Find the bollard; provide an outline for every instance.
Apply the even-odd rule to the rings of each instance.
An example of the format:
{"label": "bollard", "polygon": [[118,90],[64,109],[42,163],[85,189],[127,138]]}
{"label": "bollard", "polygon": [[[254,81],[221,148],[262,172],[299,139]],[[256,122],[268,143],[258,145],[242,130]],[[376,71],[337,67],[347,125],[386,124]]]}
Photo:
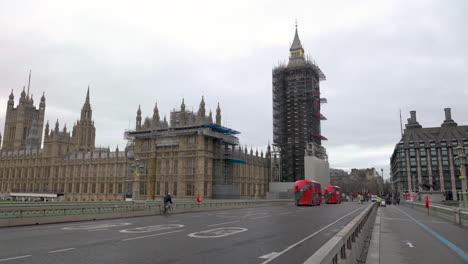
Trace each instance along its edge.
{"label": "bollard", "polygon": [[457,224],[461,224],[460,209],[454,209],[453,212],[454,210],[454,216],[456,225]]}

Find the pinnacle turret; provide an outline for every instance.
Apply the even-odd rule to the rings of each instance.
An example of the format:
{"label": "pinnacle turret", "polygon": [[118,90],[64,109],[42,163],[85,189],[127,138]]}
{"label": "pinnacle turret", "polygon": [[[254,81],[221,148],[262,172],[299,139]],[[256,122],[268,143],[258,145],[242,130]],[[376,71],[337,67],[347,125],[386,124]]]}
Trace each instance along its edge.
{"label": "pinnacle turret", "polygon": [[205,106],[204,96],[202,96],[202,100],[201,100],[198,112],[198,117],[199,115],[200,122],[204,122],[206,117],[205,116],[205,111],[206,113]]}
{"label": "pinnacle turret", "polygon": [[49,134],[49,121],[47,121],[45,128],[45,135],[48,136]]}
{"label": "pinnacle turret", "polygon": [[55,125],[55,129],[54,132],[59,132],[59,123],[58,118]]}
{"label": "pinnacle turret", "polygon": [[136,129],[140,129],[141,127],[141,109],[140,104],[137,111],[136,124]]}
{"label": "pinnacle turret", "polygon": [[12,88],[11,93],[9,96],[8,104],[9,106],[13,106],[14,104],[14,99],[13,90]]}
{"label": "pinnacle turret", "polygon": [[181,106],[181,111],[185,112],[183,111],[185,111],[185,107],[184,98],[183,98]]}
{"label": "pinnacle turret", "polygon": [[217,125],[221,125],[221,111],[219,103],[218,104],[216,111],[216,123]]}
{"label": "pinnacle turret", "polygon": [[156,124],[159,123],[160,119],[158,107],[156,102],[155,105],[153,112],[153,122],[156,122]]}
{"label": "pinnacle turret", "polygon": [[82,108],[81,113],[81,121],[88,122],[90,122],[91,124],[92,118],[92,111],[90,103],[90,98],[89,93],[90,87],[88,86],[85,102]]}

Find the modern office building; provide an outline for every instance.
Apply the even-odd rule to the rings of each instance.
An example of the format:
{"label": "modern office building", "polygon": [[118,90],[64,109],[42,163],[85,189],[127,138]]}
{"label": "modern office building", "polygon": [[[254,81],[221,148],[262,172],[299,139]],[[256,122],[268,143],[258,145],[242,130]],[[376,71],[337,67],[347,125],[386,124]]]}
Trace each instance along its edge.
{"label": "modern office building", "polygon": [[313,143],[320,147],[322,140],[326,140],[321,131],[321,121],[326,119],[321,113],[321,103],[326,102],[326,99],[320,97],[320,81],[325,80],[325,76],[318,66],[308,57],[305,56],[304,50],[300,41],[296,25],[296,29],[293,42],[290,48],[289,64],[280,65],[274,68],[272,73],[273,89],[273,129],[274,145],[280,149],[281,173],[281,181],[285,181],[289,182],[304,179],[304,159],[307,143]]}
{"label": "modern office building", "polygon": [[430,191],[442,192],[446,200],[458,200],[457,194],[461,187],[459,166],[454,163],[457,156],[456,147],[461,146],[468,155],[468,125],[460,126],[451,118],[451,108],[445,108],[445,119],[440,127],[423,128],[418,122],[416,118],[416,111],[411,111],[402,138],[396,145],[393,153],[391,157],[391,176],[394,192],[400,195],[407,192]]}

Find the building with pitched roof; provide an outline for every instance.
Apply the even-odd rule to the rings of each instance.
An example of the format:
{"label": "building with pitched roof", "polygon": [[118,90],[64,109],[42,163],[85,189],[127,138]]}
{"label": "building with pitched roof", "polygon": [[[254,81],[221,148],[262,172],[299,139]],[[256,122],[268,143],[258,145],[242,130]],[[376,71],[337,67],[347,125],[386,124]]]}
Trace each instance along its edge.
{"label": "building with pitched roof", "polygon": [[462,146],[466,154],[468,154],[468,125],[458,125],[452,118],[450,108],[445,108],[445,119],[440,127],[423,128],[416,119],[416,111],[411,111],[401,139],[396,145],[393,153],[391,157],[391,178],[394,192],[400,195],[407,192],[431,191],[442,192],[446,200],[458,200],[458,191],[461,191],[460,171],[455,162],[457,155],[456,147]]}

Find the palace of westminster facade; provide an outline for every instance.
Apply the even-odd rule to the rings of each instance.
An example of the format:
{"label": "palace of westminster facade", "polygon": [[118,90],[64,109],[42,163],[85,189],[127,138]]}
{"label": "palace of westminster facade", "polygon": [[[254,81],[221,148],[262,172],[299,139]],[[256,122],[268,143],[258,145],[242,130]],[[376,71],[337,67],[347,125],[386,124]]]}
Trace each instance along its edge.
{"label": "palace of westminster facade", "polygon": [[270,146],[265,154],[256,152],[240,147],[237,135],[237,131],[221,126],[221,111],[218,103],[214,123],[211,111],[207,116],[203,97],[197,112],[187,111],[183,100],[179,111],[171,111],[169,123],[165,118],[160,120],[158,107],[155,105],[152,117],[143,118],[138,107],[135,130],[124,132],[129,144],[122,150],[95,147],[96,130],[93,119],[88,86],[85,102],[81,110],[81,116],[70,132],[65,125],[61,130],[58,119],[53,129],[48,122],[44,123],[46,100],[44,95],[40,98],[39,108],[35,106],[34,101],[23,88],[18,104],[15,108],[13,90],[9,97],[5,119],[4,133],[0,137],[0,194],[17,193],[56,193],[65,201],[102,201],[123,200],[127,197],[144,200],[160,199],[167,192],[178,199],[192,199],[199,194],[206,198],[261,198],[267,195],[272,160]]}

